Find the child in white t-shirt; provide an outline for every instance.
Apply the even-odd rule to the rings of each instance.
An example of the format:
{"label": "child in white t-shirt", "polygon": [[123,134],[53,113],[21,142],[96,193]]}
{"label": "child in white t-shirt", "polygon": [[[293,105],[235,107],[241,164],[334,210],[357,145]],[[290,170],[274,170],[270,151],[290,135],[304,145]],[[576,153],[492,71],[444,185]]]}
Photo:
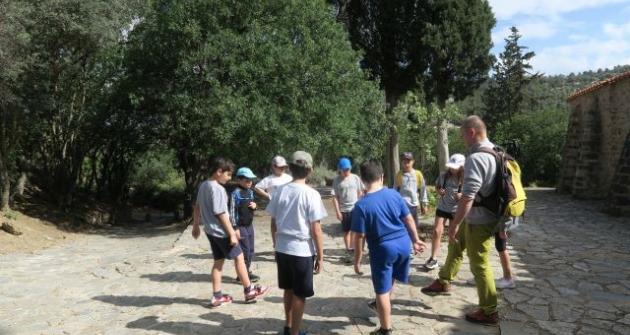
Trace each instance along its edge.
{"label": "child in white t-shirt", "polygon": [[304,334],[300,329],[306,298],[314,295],[313,286],[313,272],[318,273],[322,270],[323,262],[323,242],[320,221],[327,216],[320,194],[314,189],[306,184],[306,178],[313,172],[313,160],[309,153],[302,151],[296,151],[292,156],[290,167],[294,180],[290,183],[276,189],[266,209],[272,218],[271,231],[276,257],[279,285],[284,291],[284,307],[286,319],[284,330],[284,335],[297,335]]}
{"label": "child in white t-shirt", "polygon": [[256,193],[268,200],[270,199],[273,192],[277,187],[284,185],[292,181],[293,178],[285,172],[288,165],[284,157],[280,156],[275,156],[272,160],[272,174],[264,178],[259,182],[255,185],[254,189]]}

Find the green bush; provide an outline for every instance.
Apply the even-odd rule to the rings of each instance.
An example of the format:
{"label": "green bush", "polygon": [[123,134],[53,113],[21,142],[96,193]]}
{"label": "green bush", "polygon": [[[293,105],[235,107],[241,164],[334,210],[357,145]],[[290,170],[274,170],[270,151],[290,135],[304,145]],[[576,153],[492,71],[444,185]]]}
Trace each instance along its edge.
{"label": "green bush", "polygon": [[502,123],[498,127],[495,135],[490,134],[492,140],[497,144],[504,146],[510,140],[517,140],[519,152],[516,156],[522,171],[523,180],[526,185],[534,183],[540,186],[555,186],[558,180],[561,163],[562,149],[565,141],[568,122],[568,111],[560,109],[547,109],[542,111],[521,113],[514,116],[511,122]]}
{"label": "green bush", "polygon": [[310,184],[320,186],[326,185],[330,186],[333,180],[336,176],[338,172],[331,170],[324,166],[316,166],[312,174],[308,178],[307,182]]}
{"label": "green bush", "polygon": [[155,152],[150,152],[140,159],[140,163],[135,170],[131,178],[132,192],[132,203],[137,206],[146,206],[161,210],[170,212],[178,210],[183,202],[185,185],[183,174],[177,171],[175,167],[175,158],[172,152],[157,151]]}

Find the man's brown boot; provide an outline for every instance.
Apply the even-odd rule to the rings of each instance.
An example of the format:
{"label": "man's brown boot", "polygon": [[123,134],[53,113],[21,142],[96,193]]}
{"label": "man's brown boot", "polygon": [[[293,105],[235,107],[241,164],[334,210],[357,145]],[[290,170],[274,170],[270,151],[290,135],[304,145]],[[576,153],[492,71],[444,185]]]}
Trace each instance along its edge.
{"label": "man's brown boot", "polygon": [[421,291],[422,292],[426,294],[431,295],[443,294],[448,292],[452,289],[450,283],[444,284],[443,284],[438,280],[436,279],[433,283],[428,286],[422,288]]}
{"label": "man's brown boot", "polygon": [[495,325],[497,324],[499,320],[497,311],[489,315],[487,315],[480,309],[477,310],[466,314],[466,320],[470,322],[479,324],[488,325]]}

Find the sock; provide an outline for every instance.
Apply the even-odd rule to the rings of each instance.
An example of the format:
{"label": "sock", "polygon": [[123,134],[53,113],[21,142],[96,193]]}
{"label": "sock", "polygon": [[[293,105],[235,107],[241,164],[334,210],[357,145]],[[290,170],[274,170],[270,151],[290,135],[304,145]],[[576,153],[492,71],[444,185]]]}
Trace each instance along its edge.
{"label": "sock", "polygon": [[249,293],[254,287],[253,283],[252,285],[251,283],[250,286],[249,286],[244,289],[245,293]]}
{"label": "sock", "polygon": [[220,299],[222,296],[222,291],[216,291],[218,292],[214,292],[213,295],[215,299]]}
{"label": "sock", "polygon": [[290,335],[291,329],[291,327],[285,326],[284,327],[284,332],[283,330],[284,335]]}

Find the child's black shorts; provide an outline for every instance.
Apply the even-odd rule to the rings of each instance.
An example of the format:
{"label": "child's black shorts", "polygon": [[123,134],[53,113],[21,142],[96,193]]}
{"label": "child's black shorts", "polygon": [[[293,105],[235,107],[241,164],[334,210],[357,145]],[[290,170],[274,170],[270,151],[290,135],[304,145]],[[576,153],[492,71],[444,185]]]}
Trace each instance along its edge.
{"label": "child's black shorts", "polygon": [[436,216],[439,217],[451,220],[453,219],[453,214],[451,213],[446,212],[438,209],[436,209]]}
{"label": "child's black shorts", "polygon": [[229,238],[223,238],[215,237],[211,235],[207,234],[208,240],[209,240],[214,260],[218,260],[225,259],[232,260],[242,253],[242,249],[240,247],[238,243],[234,246],[230,246]]}
{"label": "child's black shorts", "polygon": [[276,257],[279,287],[282,289],[292,289],[294,295],[304,298],[314,296],[313,284],[314,256],[302,257],[276,252]]}
{"label": "child's black shorts", "polygon": [[342,228],[343,232],[347,232],[350,231],[351,227],[351,212],[342,212],[342,221],[341,219]]}

